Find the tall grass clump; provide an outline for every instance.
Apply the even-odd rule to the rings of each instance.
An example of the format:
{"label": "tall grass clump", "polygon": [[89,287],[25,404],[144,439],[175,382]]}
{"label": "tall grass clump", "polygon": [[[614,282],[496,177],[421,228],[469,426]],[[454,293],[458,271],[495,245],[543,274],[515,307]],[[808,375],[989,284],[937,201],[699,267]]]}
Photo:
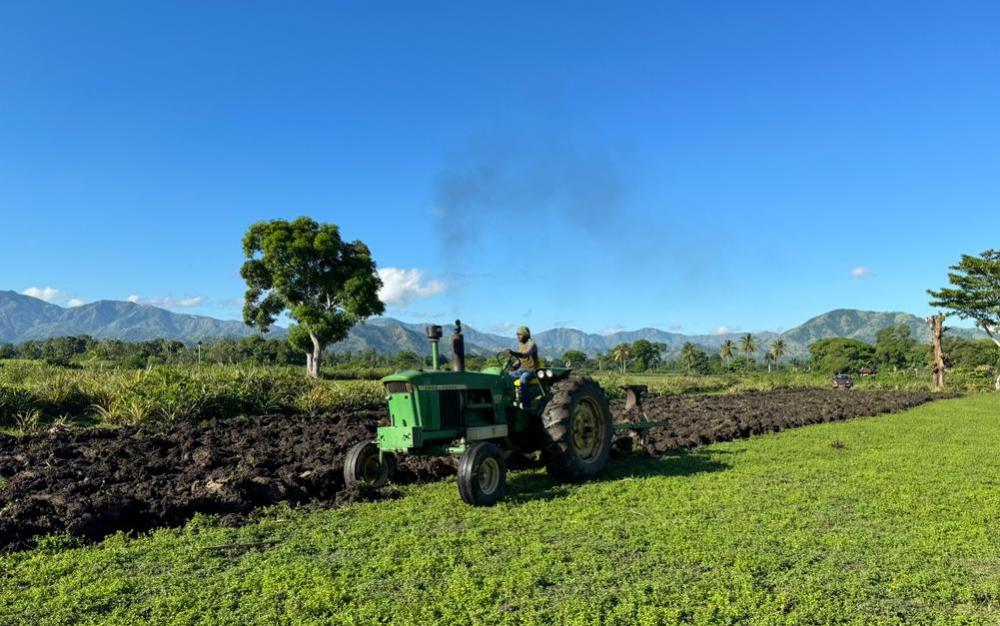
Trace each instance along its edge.
{"label": "tall grass clump", "polygon": [[67,369],[37,361],[9,361],[0,371],[0,427],[17,426],[17,416],[35,412],[43,422],[66,416],[93,416],[112,424],[134,424],[152,421],[165,422],[192,421],[252,414],[301,413],[317,414],[378,405],[384,400],[378,381],[316,381],[305,378],[299,368],[225,365],[214,365],[201,367],[155,366],[139,370],[93,368]]}

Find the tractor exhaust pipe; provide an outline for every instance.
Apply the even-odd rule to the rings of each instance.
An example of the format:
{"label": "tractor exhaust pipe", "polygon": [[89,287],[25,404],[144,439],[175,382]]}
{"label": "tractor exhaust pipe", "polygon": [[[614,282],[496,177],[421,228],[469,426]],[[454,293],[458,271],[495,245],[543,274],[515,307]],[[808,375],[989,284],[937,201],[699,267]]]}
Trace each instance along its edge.
{"label": "tractor exhaust pipe", "polygon": [[439,341],[443,334],[441,325],[430,325],[426,327],[426,334],[431,343],[432,353],[432,369],[436,371],[439,367]]}
{"label": "tractor exhaust pipe", "polygon": [[454,333],[451,338],[451,348],[452,354],[451,369],[455,372],[461,372],[465,371],[465,361],[464,338],[462,334],[462,328],[460,320],[455,320],[455,326]]}

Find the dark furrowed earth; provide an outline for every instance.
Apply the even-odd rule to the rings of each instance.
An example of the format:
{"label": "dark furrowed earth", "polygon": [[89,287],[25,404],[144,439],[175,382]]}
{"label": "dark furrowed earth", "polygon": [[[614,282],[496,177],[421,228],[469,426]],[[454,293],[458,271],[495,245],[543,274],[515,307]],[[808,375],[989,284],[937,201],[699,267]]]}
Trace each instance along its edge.
{"label": "dark furrowed earth", "polygon": [[[933,400],[950,396],[921,391],[844,391],[817,389],[790,389],[727,395],[664,396],[647,399],[643,404],[646,416],[651,421],[666,420],[665,426],[651,429],[644,438],[639,432],[629,432],[628,436],[652,454],[779,431],[788,428],[902,411]],[[612,410],[619,421],[641,421],[637,408],[624,415],[621,402],[612,405]]]}
{"label": "dark furrowed earth", "polygon": [[[198,513],[222,515],[222,523],[237,523],[256,508],[279,502],[333,506],[372,495],[345,489],[342,472],[345,453],[353,443],[373,439],[376,428],[388,418],[384,409],[335,414],[323,417],[287,416],[243,417],[205,423],[81,430],[60,429],[20,438],[0,436],[0,552],[31,548],[37,536],[63,532],[88,540],[97,540],[118,531],[137,533],[158,527],[180,525]],[[633,448],[630,438],[651,454],[782,430],[786,428],[905,410],[940,397],[926,392],[841,392],[814,389],[759,392],[720,396],[681,396],[646,399],[645,412],[650,420],[666,419],[666,425],[641,434],[621,430],[615,443],[618,450]],[[409,458],[402,460],[394,482],[401,483],[435,479],[455,473],[455,458]],[[624,415],[621,403],[612,405],[617,420],[639,420],[636,410]],[[523,459],[511,467],[531,465]]]}

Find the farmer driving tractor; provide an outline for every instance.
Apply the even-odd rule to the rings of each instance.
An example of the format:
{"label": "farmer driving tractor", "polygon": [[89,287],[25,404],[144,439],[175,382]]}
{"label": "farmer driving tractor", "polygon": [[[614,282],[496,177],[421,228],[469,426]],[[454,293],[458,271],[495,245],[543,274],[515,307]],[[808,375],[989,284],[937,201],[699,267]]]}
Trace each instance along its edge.
{"label": "farmer driving tractor", "polygon": [[519,343],[518,350],[505,349],[504,353],[513,358],[509,369],[511,376],[520,381],[519,392],[519,400],[522,405],[528,404],[530,400],[528,388],[528,383],[540,365],[537,346],[531,338],[530,330],[526,326],[522,326],[517,329],[516,333]]}

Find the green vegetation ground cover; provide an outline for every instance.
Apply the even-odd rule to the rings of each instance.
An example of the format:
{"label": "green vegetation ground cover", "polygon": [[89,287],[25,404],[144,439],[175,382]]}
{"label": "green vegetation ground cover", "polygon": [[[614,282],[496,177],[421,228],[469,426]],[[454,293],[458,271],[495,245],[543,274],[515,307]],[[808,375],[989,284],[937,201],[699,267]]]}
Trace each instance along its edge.
{"label": "green vegetation ground cover", "polygon": [[159,531],[138,539],[115,536],[96,546],[81,547],[56,536],[34,551],[0,557],[0,623],[301,624],[996,624],[1000,618],[1000,409],[996,396],[974,395],[883,417],[813,426],[658,458],[635,457],[615,463],[604,480],[573,486],[556,485],[538,471],[514,474],[508,501],[488,510],[460,506],[453,481],[402,488],[403,498],[322,511],[270,509],[260,521],[237,529],[219,528],[215,517],[199,517],[184,529]]}

